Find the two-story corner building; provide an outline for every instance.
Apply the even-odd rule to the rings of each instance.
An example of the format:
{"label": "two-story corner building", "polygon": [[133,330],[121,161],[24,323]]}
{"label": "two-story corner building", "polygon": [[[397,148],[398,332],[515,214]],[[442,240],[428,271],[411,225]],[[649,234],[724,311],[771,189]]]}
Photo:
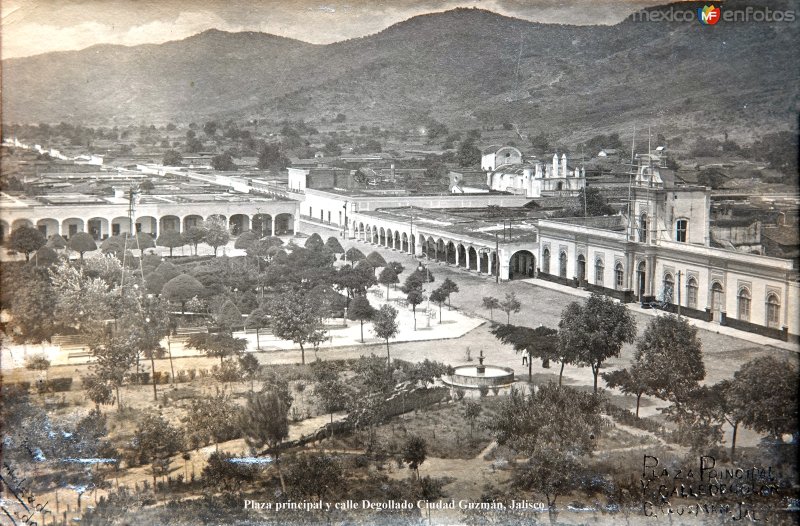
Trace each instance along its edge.
{"label": "two-story corner building", "polygon": [[673,312],[783,339],[796,338],[800,331],[798,320],[800,316],[797,260],[770,257],[714,247],[710,243],[710,194],[708,189],[700,187],[677,187],[661,180],[658,169],[649,163],[641,165],[630,191],[629,209],[624,214],[606,217],[539,220],[539,278],[577,285],[627,301],[658,302]]}

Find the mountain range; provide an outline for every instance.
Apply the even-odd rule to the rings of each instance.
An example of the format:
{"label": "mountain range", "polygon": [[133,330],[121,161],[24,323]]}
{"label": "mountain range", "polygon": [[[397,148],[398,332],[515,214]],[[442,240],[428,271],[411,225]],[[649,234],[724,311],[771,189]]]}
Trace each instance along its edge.
{"label": "mountain range", "polygon": [[[631,18],[612,26],[577,26],[534,23],[477,9],[459,9],[417,16],[370,36],[321,46],[262,33],[209,30],[180,41],[130,47],[102,44],[78,51],[55,52],[3,61],[3,122],[68,122],[100,125],[202,121],[207,118],[320,120],[343,112],[350,121],[405,125],[433,118],[458,126],[473,127],[511,122],[522,129],[565,136],[616,131],[637,123],[676,133],[689,129],[742,136],[797,127],[799,78],[798,23],[725,23],[709,26],[694,22],[645,22]],[[725,10],[745,6],[734,0],[725,3]],[[680,9],[691,9],[694,4],[680,4]]]}

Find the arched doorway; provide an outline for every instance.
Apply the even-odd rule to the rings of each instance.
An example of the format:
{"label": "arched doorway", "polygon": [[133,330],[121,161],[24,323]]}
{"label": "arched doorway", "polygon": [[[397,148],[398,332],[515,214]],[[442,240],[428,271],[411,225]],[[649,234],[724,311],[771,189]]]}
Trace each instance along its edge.
{"label": "arched doorway", "polygon": [[561,251],[559,257],[559,275],[562,279],[567,277],[567,254],[565,251]]}
{"label": "arched doorway", "polygon": [[202,226],[203,218],[199,215],[186,215],[183,220],[183,232],[187,232],[189,229]]}
{"label": "arched doorway", "polygon": [[408,235],[404,232],[402,235],[402,241],[401,248],[403,252],[409,252],[408,237]]}
{"label": "arched doorway", "polygon": [[47,219],[40,219],[37,223],[37,227],[42,234],[47,238],[58,233],[59,222],[55,219],[49,218]]}
{"label": "arched doorway", "polygon": [[469,262],[468,269],[471,270],[477,270],[479,264],[478,257],[478,253],[474,247],[469,247],[468,252],[468,258]]}
{"label": "arched doorway", "polygon": [[160,233],[171,232],[180,232],[181,221],[177,216],[171,215],[162,216],[160,220]]}
{"label": "arched doorway", "polygon": [[720,321],[722,312],[724,308],[724,290],[722,284],[716,280],[712,285],[711,290],[711,308],[713,321]]}
{"label": "arched doorway", "polygon": [[83,225],[84,223],[82,219],[78,218],[70,218],[62,221],[61,232],[62,236],[67,238],[79,232],[83,232],[84,230]]}
{"label": "arched doorway", "polygon": [[546,274],[550,274],[550,266],[551,254],[549,248],[544,248],[542,255],[542,272]]}
{"label": "arched doorway", "polygon": [[456,264],[456,248],[453,242],[448,242],[446,246],[446,262],[449,264]]}
{"label": "arched doorway", "polygon": [[436,244],[435,256],[437,261],[445,261],[445,244],[443,240],[439,239]]}
{"label": "arched doorway", "polygon": [[273,235],[273,220],[271,215],[267,214],[255,214],[252,219],[251,231],[253,232],[262,238]]}
{"label": "arched doorway", "polygon": [[107,219],[98,217],[94,217],[87,221],[87,228],[88,232],[95,240],[99,240],[107,238],[109,234],[108,221]]}
{"label": "arched doorway", "polygon": [[535,266],[535,257],[530,251],[524,250],[516,252],[511,256],[509,266],[509,279],[521,279],[533,277]]}
{"label": "arched doorway", "polygon": [[458,266],[461,267],[466,268],[466,250],[463,245],[459,244],[457,248],[458,252],[458,258],[457,256]]}
{"label": "arched doorway", "polygon": [[584,254],[579,254],[577,260],[577,276],[579,283],[583,283],[586,278],[586,260]]}
{"label": "arched doorway", "polygon": [[389,248],[395,248],[394,243],[394,235],[392,230],[387,228],[386,233],[386,246]]}
{"label": "arched doorway", "polygon": [[147,233],[151,235],[154,239],[157,237],[158,229],[157,227],[158,223],[155,217],[149,216],[142,216],[137,218],[136,219],[135,224],[137,233]]}
{"label": "arched doorway", "polygon": [[386,244],[386,234],[385,230],[382,226],[379,230],[378,245],[383,246],[387,245]]}
{"label": "arched doorway", "polygon": [[282,214],[278,214],[275,218],[275,231],[274,235],[278,236],[283,235],[290,235],[294,234],[294,223],[293,214],[284,213]]}

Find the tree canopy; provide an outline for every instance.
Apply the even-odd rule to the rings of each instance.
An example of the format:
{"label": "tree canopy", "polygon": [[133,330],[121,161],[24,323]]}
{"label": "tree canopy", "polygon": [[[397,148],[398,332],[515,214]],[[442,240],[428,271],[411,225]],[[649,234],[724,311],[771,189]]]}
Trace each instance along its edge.
{"label": "tree canopy", "polygon": [[636,326],[633,317],[624,305],[599,294],[592,294],[584,304],[572,302],[563,310],[558,332],[559,346],[564,353],[576,352],[575,364],[590,365],[594,378],[594,390],[596,393],[599,373],[603,362],[610,358],[619,356],[623,344],[633,342],[636,335]]}
{"label": "tree canopy", "polygon": [[46,240],[44,236],[38,229],[27,226],[21,226],[12,231],[8,241],[8,247],[17,252],[24,254],[26,261],[30,261],[30,255],[46,244]]}

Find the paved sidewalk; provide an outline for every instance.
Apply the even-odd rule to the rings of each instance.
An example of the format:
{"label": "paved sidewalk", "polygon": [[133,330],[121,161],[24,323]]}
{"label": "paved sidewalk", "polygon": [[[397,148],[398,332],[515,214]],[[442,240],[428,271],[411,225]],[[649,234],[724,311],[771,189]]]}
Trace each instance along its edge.
{"label": "paved sidewalk", "polygon": [[[686,318],[690,324],[700,329],[722,334],[761,345],[770,346],[794,352],[800,352],[800,345],[790,342],[783,341],[721,325],[714,322],[708,322],[692,318]],[[588,291],[539,279],[524,279],[519,281],[535,286],[549,289],[579,297],[587,298],[592,294]],[[631,310],[638,313],[651,316],[664,315],[663,311],[642,308],[639,303],[625,304]]]}

